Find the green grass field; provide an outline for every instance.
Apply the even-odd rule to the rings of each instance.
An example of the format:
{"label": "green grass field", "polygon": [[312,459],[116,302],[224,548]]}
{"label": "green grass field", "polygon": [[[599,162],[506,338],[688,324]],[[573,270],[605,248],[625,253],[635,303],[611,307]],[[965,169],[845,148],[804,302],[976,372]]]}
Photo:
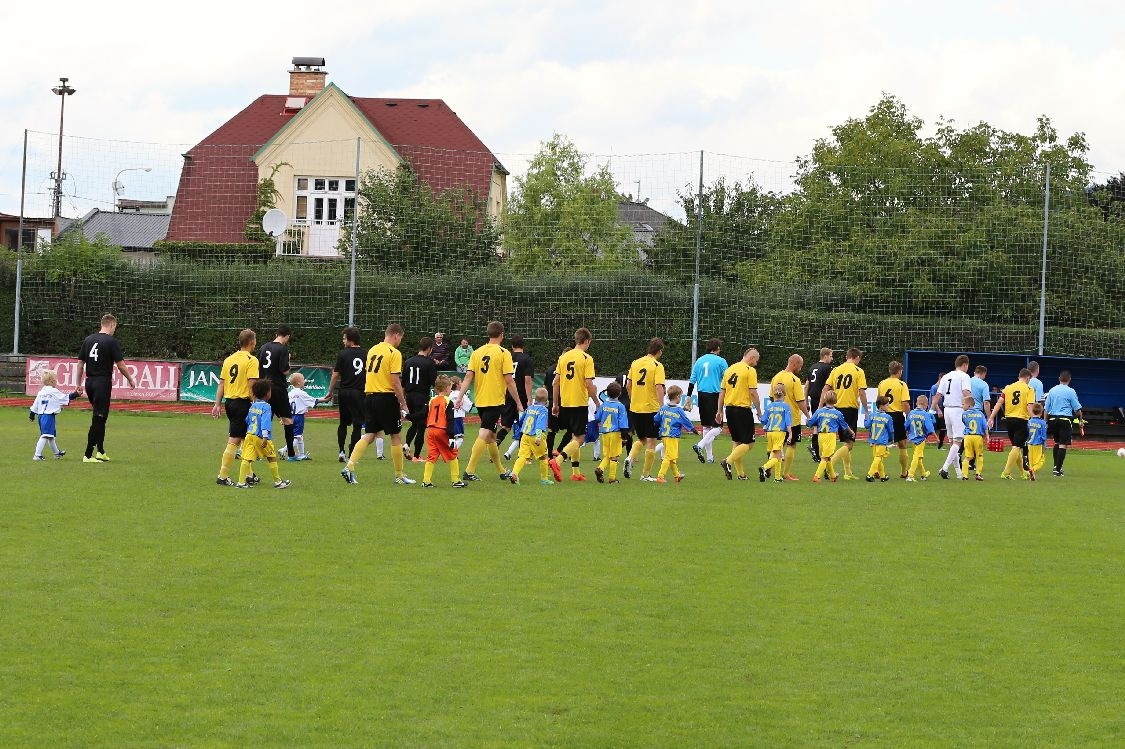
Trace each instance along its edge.
{"label": "green grass field", "polygon": [[[1002,483],[995,453],[985,482],[810,484],[813,462],[800,450],[800,483],[725,482],[717,465],[701,466],[689,452],[684,484],[537,485],[533,466],[515,488],[482,469],[486,481],[453,491],[440,464],[434,491],[391,485],[391,463],[364,459],[356,487],[340,479],[333,422],[311,421],[306,434],[313,462],[281,464],[292,489],[239,491],[214,485],[226,424],[204,417],[113,414],[109,424],[110,464],[81,464],[88,412],[65,412],[59,419],[63,461],[30,462],[37,431],[22,409],[0,409],[5,471],[0,517],[0,747],[59,747],[790,747],[1120,747],[1125,731],[1125,462],[1108,453],[1079,452],[1067,460],[1067,478]],[[856,467],[866,468],[869,452],[863,445]],[[931,471],[945,455],[930,449]],[[748,462],[764,459],[760,443]]]}

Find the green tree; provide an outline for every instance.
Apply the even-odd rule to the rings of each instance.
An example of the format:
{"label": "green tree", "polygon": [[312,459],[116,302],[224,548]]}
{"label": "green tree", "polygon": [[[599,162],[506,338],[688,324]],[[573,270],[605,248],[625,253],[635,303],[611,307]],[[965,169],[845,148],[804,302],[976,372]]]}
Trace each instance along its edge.
{"label": "green tree", "polygon": [[621,199],[607,165],[601,165],[587,175],[587,159],[566,136],[556,134],[543,144],[531,161],[525,177],[515,177],[515,189],[509,201],[504,221],[504,244],[511,265],[516,269],[531,270],[547,266],[582,268],[616,267],[639,263],[638,247],[630,229],[619,220],[618,203]]}
{"label": "green tree", "polygon": [[[770,227],[782,205],[782,197],[775,193],[763,190],[752,181],[728,183],[722,177],[702,191],[702,233],[700,239],[700,275],[704,278],[733,280],[737,278],[737,265],[744,261],[764,256],[767,250]],[[686,222],[668,221],[656,236],[653,247],[647,250],[648,259],[656,272],[688,280],[694,277],[696,237],[699,226],[700,203],[698,191],[689,185],[677,195],[686,217]]]}
{"label": "green tree", "polygon": [[277,172],[284,166],[292,166],[287,162],[282,162],[273,166],[268,176],[259,181],[256,191],[256,208],[247,221],[244,228],[244,236],[250,242],[263,242],[273,244],[273,239],[262,229],[262,221],[266,213],[271,209],[276,207],[277,201],[281,196],[281,191],[276,187],[275,179]]}
{"label": "green tree", "polygon": [[[485,202],[467,188],[455,188],[435,194],[430,186],[420,180],[412,167],[405,163],[392,170],[383,168],[365,173],[359,189],[358,256],[380,259],[400,268],[443,268],[453,259],[460,259],[472,266],[496,263],[499,259],[500,234],[495,222],[487,215]],[[350,233],[345,232],[340,241],[341,255],[350,252]]]}

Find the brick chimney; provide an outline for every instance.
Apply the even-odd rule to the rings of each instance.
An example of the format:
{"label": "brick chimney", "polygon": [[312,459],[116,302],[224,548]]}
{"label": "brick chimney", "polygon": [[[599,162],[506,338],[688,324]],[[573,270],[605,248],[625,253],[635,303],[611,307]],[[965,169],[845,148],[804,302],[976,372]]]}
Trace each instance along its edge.
{"label": "brick chimney", "polygon": [[290,78],[289,97],[314,97],[325,88],[327,71],[323,70],[325,59],[318,57],[292,57],[293,69],[289,72]]}

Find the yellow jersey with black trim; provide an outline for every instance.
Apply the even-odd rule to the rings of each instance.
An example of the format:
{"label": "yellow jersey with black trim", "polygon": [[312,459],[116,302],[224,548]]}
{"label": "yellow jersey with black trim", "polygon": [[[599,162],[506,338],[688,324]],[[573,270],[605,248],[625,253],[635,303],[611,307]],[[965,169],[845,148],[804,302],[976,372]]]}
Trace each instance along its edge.
{"label": "yellow jersey with black trim", "polygon": [[663,405],[657,393],[657,386],[665,385],[665,369],[663,364],[657,359],[649,354],[633,361],[630,367],[628,375],[629,380],[632,384],[632,389],[630,397],[630,410],[636,413],[656,413]]}
{"label": "yellow jersey with black trim", "polygon": [[739,360],[724,371],[722,388],[724,395],[724,406],[752,408],[751,393],[757,391],[757,376],[755,368]]}
{"label": "yellow jersey with black trim", "polygon": [[372,346],[367,353],[366,365],[365,394],[395,393],[393,375],[401,375],[402,367],[402,356],[400,351],[390,344],[384,341]]}
{"label": "yellow jersey with black trim", "polygon": [[893,413],[904,413],[902,402],[910,403],[910,395],[908,386],[901,378],[893,377],[888,377],[880,382],[877,389],[880,397],[888,398],[890,402],[888,404],[886,410]]}
{"label": "yellow jersey with black trim", "polygon": [[259,365],[257,357],[251,352],[239,350],[232,354],[225,359],[222,365],[221,377],[224,383],[224,398],[229,399],[252,399],[250,385],[252,380],[259,378]]}
{"label": "yellow jersey with black trim", "polygon": [[1004,388],[1002,392],[1005,404],[1004,411],[1005,418],[1017,418],[1027,420],[1031,418],[1027,406],[1035,402],[1035,396],[1034,391],[1029,384],[1017,380]]}
{"label": "yellow jersey with black trim", "polygon": [[497,344],[489,343],[473,350],[467,369],[475,374],[472,384],[476,407],[494,407],[503,406],[505,402],[506,384],[506,376],[514,373],[514,362],[510,351]]}
{"label": "yellow jersey with black trim", "polygon": [[593,380],[595,376],[594,360],[590,355],[578,348],[574,348],[561,355],[556,368],[557,376],[556,380],[559,384],[559,407],[573,407],[586,406],[589,400],[589,393],[587,389],[587,380]]}
{"label": "yellow jersey with black trim", "polygon": [[846,362],[832,369],[827,383],[837,394],[836,408],[858,408],[859,402],[858,395],[861,390],[865,390],[867,386],[865,374],[863,370],[850,362]]}
{"label": "yellow jersey with black trim", "polygon": [[789,405],[791,413],[793,426],[799,425],[802,413],[798,404],[805,400],[804,390],[802,382],[797,375],[787,370],[782,370],[771,380],[770,391],[772,393],[776,385],[780,383],[785,387],[785,402]]}

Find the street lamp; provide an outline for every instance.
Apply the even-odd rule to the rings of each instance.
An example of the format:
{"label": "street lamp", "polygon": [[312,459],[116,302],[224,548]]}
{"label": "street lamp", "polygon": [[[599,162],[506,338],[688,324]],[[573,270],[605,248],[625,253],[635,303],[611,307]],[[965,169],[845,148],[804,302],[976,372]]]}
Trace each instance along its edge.
{"label": "street lamp", "polygon": [[60,96],[60,118],[57,169],[55,173],[55,185],[53,207],[53,217],[57,220],[61,214],[62,184],[63,179],[62,166],[63,132],[66,96],[75,94],[77,90],[67,85],[69,79],[65,77],[60,77],[61,86],[52,88],[53,93]]}
{"label": "street lamp", "polygon": [[123,189],[124,185],[120,181],[121,174],[130,171],[137,171],[152,172],[152,166],[146,166],[140,167],[126,168],[119,171],[111,185],[112,194],[111,209],[116,209],[116,203],[117,197]]}

